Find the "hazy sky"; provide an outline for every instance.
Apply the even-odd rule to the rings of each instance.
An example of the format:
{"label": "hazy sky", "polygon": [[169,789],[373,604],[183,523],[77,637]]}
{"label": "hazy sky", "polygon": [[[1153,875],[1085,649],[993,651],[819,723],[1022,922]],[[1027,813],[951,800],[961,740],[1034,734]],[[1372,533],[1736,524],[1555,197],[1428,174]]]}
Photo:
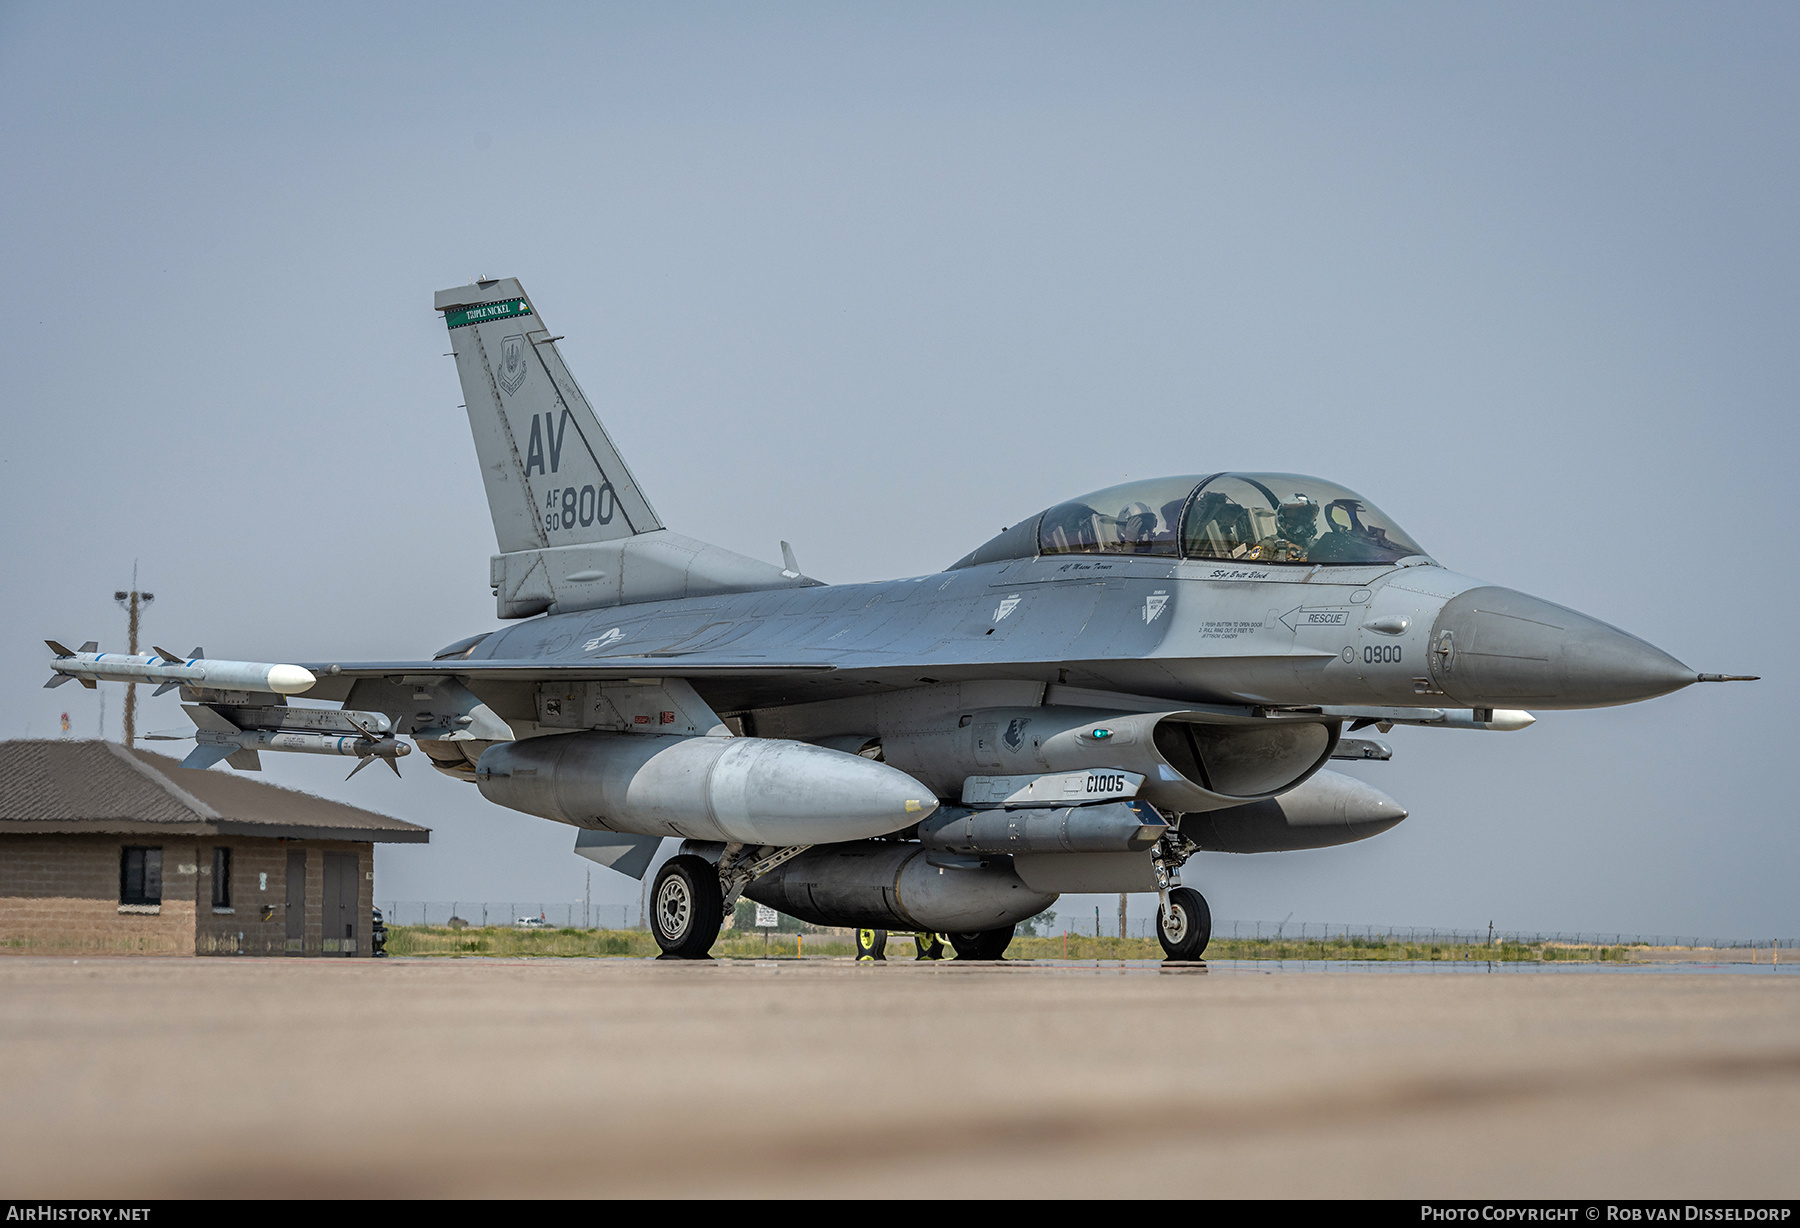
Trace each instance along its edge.
{"label": "hazy sky", "polygon": [[[2,736],[97,730],[98,698],[73,686],[44,692],[44,636],[123,647],[124,619],[109,598],[141,560],[150,643],[257,660],[412,657],[496,624],[485,576],[494,541],[434,291],[483,274],[520,276],[661,516],[673,528],[772,561],[785,537],[808,572],[838,582],[932,572],[1042,506],[1131,477],[1237,469],[1315,472],[1369,496],[1447,566],[1572,606],[1640,634],[1700,670],[1764,674],[1761,684],[1705,686],[1623,710],[1548,714],[1522,734],[1395,730],[1393,762],[1354,769],[1413,812],[1394,832],[1341,850],[1201,859],[1191,873],[1222,918],[1800,935],[1793,885],[1800,849],[1790,751],[1796,593],[1795,403],[1800,10],[1779,4],[1353,5],[63,5],[0,3],[0,272],[11,285],[0,418]],[[305,756],[265,755],[266,777],[432,825],[433,843],[378,854],[381,898],[580,898],[584,870],[568,828],[501,810],[411,757],[405,780]],[[139,728],[184,728],[174,695],[149,702]],[[595,870],[597,897],[636,900],[638,884]]]}

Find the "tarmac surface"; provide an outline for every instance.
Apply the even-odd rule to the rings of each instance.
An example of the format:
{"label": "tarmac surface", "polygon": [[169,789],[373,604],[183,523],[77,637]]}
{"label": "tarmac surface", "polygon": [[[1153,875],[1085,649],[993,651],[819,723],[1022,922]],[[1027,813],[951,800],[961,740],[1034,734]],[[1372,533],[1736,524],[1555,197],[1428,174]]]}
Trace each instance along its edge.
{"label": "tarmac surface", "polygon": [[0,1197],[21,1198],[232,1196],[787,1196],[1796,1198],[1800,1186],[1800,975],[1594,974],[1409,976],[1314,970],[1267,976],[1250,964],[1166,973],[1161,967],[810,961],[117,959],[0,959]]}

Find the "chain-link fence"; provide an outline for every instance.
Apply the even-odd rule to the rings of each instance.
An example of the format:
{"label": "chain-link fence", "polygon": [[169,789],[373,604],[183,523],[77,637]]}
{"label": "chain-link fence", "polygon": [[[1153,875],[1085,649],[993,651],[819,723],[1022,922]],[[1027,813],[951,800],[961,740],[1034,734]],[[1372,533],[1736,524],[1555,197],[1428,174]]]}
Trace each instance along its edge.
{"label": "chain-link fence", "polygon": [[[1214,919],[1212,935],[1217,939],[1289,942],[1349,940],[1429,945],[1556,944],[1575,946],[1640,946],[1715,949],[1772,948],[1790,949],[1800,945],[1800,939],[1725,937],[1685,934],[1648,934],[1619,931],[1535,931],[1387,926],[1367,924]],[[447,901],[377,901],[389,925],[450,925],[454,917],[467,925],[632,930],[645,928],[640,905],[534,901]],[[1100,912],[1053,909],[1019,926],[1020,934],[1119,937],[1117,911],[1102,908]],[[1154,939],[1154,919],[1143,916],[1128,918],[1127,937]],[[824,928],[808,925],[787,927],[817,932]]]}
{"label": "chain-link fence", "polygon": [[382,908],[386,924],[447,926],[455,920],[471,926],[505,926],[623,930],[644,928],[639,903],[622,904],[537,901],[377,901],[376,906]]}

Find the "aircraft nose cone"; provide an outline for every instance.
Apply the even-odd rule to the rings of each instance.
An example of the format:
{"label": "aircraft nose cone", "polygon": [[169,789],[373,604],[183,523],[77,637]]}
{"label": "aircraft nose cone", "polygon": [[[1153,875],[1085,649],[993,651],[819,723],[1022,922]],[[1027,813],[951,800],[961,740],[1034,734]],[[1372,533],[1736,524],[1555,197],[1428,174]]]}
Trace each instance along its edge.
{"label": "aircraft nose cone", "polygon": [[1582,708],[1625,704],[1672,692],[1697,681],[1696,673],[1660,649],[1615,627],[1569,609],[1501,586],[1467,590],[1444,605],[1433,626],[1427,654],[1432,678],[1446,694],[1472,707],[1527,705],[1542,708]]}

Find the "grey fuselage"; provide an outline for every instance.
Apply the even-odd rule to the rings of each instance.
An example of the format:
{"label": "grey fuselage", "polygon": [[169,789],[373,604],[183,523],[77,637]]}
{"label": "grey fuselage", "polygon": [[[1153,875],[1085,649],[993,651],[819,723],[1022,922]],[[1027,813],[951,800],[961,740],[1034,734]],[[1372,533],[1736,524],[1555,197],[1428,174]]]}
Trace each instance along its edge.
{"label": "grey fuselage", "polygon": [[1697,678],[1691,670],[1642,640],[1573,611],[1421,561],[1399,566],[1246,565],[1155,557],[1060,555],[987,563],[904,580],[709,596],[547,615],[494,631],[466,659],[617,666],[642,660],[645,674],[686,662],[815,664],[833,667],[825,673],[693,681],[717,712],[728,714],[951,681],[1018,680],[1189,703],[1295,707],[1341,705],[1578,708],[1631,702],[1681,688]]}

